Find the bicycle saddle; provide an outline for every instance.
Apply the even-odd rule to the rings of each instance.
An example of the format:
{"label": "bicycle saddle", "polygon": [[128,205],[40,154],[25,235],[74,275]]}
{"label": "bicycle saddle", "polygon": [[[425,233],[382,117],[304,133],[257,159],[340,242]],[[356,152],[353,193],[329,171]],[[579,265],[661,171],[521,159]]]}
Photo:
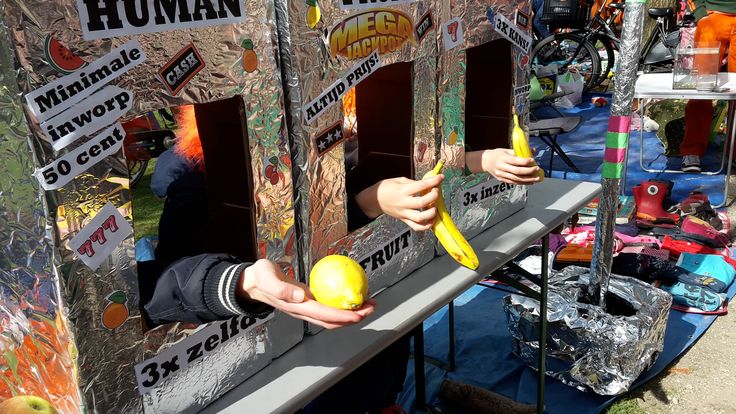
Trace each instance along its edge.
{"label": "bicycle saddle", "polygon": [[625,8],[625,3],[623,2],[616,2],[608,4],[610,5],[607,6],[613,9],[622,10],[626,9]]}
{"label": "bicycle saddle", "polygon": [[650,8],[649,10],[648,8],[648,13],[651,17],[655,18],[660,17],[668,17],[673,16],[674,13],[672,8]]}

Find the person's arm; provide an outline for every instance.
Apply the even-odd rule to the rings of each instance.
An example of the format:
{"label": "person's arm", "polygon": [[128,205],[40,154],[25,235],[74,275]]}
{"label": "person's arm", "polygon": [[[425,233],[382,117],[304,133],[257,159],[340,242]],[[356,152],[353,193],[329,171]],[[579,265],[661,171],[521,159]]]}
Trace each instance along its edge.
{"label": "person's arm", "polygon": [[340,327],[358,322],[374,311],[374,302],[369,301],[359,310],[349,311],[329,307],[316,302],[306,286],[285,276],[273,262],[263,259],[252,264],[241,262],[231,256],[214,254],[204,254],[178,260],[164,270],[157,282],[152,298],[145,306],[149,318],[155,323],[160,324],[177,321],[202,323],[224,319],[243,314],[261,318],[276,308],[294,317],[311,322],[329,329]]}
{"label": "person's arm", "polygon": [[695,7],[692,13],[695,18],[696,22],[707,15],[706,0],[694,0],[693,3]]}
{"label": "person's arm", "polygon": [[186,160],[185,160],[174,152],[173,149],[168,149],[159,155],[151,179],[150,186],[151,190],[158,198],[166,198],[169,186],[186,172],[191,170]]}
{"label": "person's arm", "polygon": [[483,150],[466,152],[465,157],[466,166],[471,173],[487,172],[500,181],[512,184],[533,184],[540,181],[538,174],[539,168],[536,164],[533,158],[523,158],[515,156],[513,150],[502,148],[490,150]]}
{"label": "person's arm", "polygon": [[438,187],[444,178],[442,174],[422,180],[413,180],[403,177],[382,180],[358,193],[355,197],[355,202],[365,216],[372,219],[385,214],[399,219],[417,231],[423,231],[431,228],[436,216],[436,209],[433,204],[437,200],[439,193]]}

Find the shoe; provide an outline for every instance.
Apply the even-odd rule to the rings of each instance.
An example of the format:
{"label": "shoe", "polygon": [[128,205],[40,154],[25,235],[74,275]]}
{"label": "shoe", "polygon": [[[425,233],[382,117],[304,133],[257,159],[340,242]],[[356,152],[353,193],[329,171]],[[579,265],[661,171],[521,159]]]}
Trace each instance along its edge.
{"label": "shoe", "polygon": [[731,242],[729,236],[723,233],[719,232],[707,222],[693,216],[688,216],[682,221],[681,227],[682,231],[687,233],[694,234],[708,238],[717,242],[725,247]]}
{"label": "shoe", "polygon": [[661,223],[676,224],[680,217],[676,214],[669,213],[663,209],[663,202],[669,187],[668,183],[660,181],[646,181],[632,188],[637,208],[636,217],[638,219],[648,221],[655,225]]}
{"label": "shoe", "polygon": [[695,155],[684,155],[682,162],[682,168],[681,168],[683,172],[697,173],[701,172],[700,161],[699,156]]}

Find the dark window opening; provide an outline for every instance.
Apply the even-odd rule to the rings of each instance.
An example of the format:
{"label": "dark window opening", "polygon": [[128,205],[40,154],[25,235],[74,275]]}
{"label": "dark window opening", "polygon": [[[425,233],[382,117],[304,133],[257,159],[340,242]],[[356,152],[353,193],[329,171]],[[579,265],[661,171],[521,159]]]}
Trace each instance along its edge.
{"label": "dark window opening", "polygon": [[511,96],[512,92],[513,66],[511,51],[511,43],[505,40],[496,40],[466,50],[466,65],[465,140],[465,144],[469,150],[479,150],[509,147],[509,132],[512,121],[511,112],[512,101]]}
{"label": "dark window opening", "polygon": [[[348,197],[353,197],[361,191],[384,179],[399,177],[413,178],[412,148],[413,144],[413,62],[392,64],[380,69],[356,86],[354,99],[357,137],[353,136],[349,140],[350,145],[346,147],[346,187]],[[348,213],[348,226],[351,231],[365,224],[358,221]]]}
{"label": "dark window opening", "polygon": [[159,110],[124,123],[126,131],[125,151],[129,168],[143,163],[144,172],[134,184],[134,169],[130,169],[135,238],[137,246],[143,254],[137,258],[141,308],[151,299],[160,272],[181,258],[207,253],[231,254],[244,261],[257,260],[257,247],[250,152],[249,148],[244,104],[240,96],[215,102],[171,108],[165,111],[169,117],[162,118]]}

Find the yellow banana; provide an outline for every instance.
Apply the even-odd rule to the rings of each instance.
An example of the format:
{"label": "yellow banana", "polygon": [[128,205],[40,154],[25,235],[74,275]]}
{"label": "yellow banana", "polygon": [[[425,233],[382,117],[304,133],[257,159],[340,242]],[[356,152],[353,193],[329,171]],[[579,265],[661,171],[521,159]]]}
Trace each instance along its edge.
{"label": "yellow banana", "polygon": [[[512,135],[512,145],[515,155],[519,157],[528,158],[534,158],[528,142],[526,135],[519,125],[518,117],[515,113],[513,116],[514,121],[514,125]],[[544,180],[545,172],[540,168],[538,174],[540,178],[540,182]]]}
{"label": "yellow banana", "polygon": [[[439,196],[435,204],[437,211],[437,217],[433,225],[432,229],[435,235],[442,245],[455,260],[462,265],[475,271],[479,266],[479,261],[476,254],[473,249],[456,226],[446,208],[442,194],[441,188],[439,188]],[[428,178],[439,174],[445,162],[441,160],[434,169],[426,173],[423,178]]]}

